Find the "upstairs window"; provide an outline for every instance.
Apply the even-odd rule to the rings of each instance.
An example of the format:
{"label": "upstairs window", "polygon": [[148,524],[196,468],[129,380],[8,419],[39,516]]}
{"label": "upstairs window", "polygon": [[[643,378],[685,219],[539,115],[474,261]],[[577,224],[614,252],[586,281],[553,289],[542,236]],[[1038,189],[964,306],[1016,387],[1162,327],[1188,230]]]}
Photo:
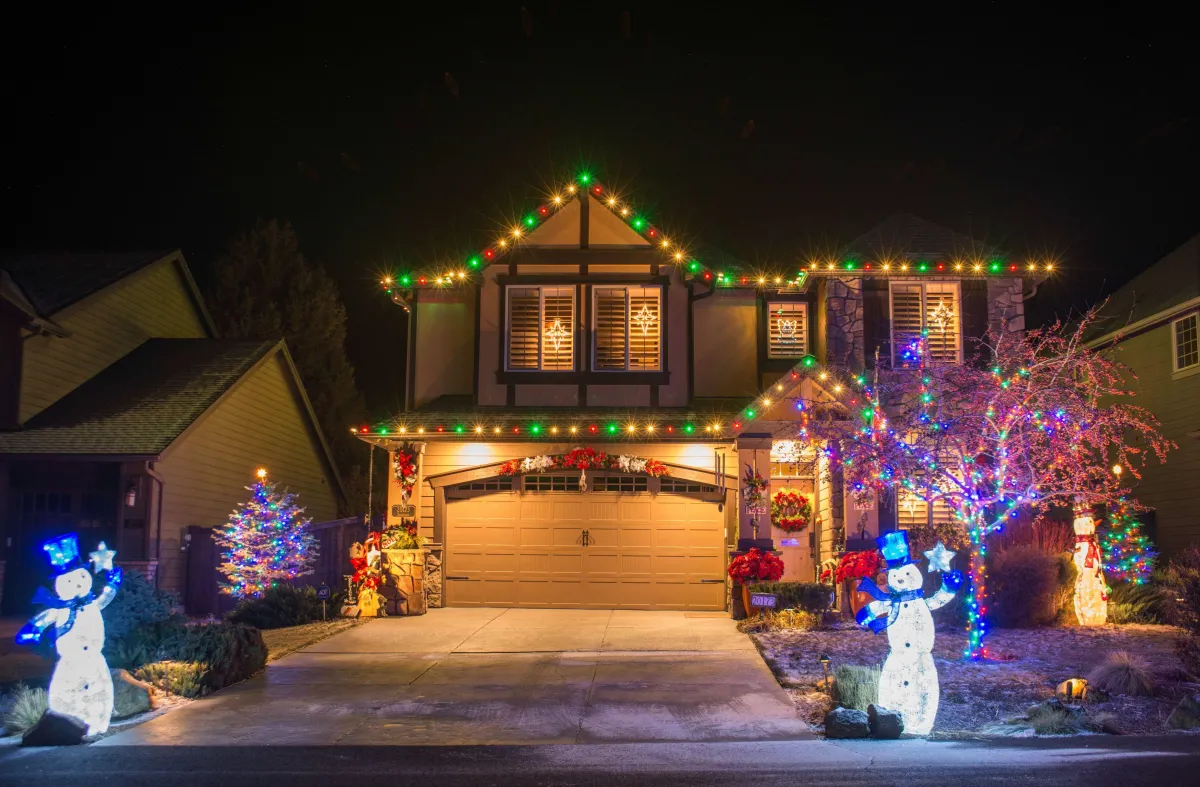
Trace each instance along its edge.
{"label": "upstairs window", "polygon": [[1194,313],[1177,320],[1173,323],[1174,355],[1174,371],[1180,371],[1200,365],[1200,340],[1198,340],[1198,322],[1200,315]]}
{"label": "upstairs window", "polygon": [[661,287],[622,286],[618,287],[595,287],[594,292],[594,324],[593,369],[601,371],[659,371],[661,367]]}
{"label": "upstairs window", "polygon": [[899,358],[903,347],[927,330],[926,343],[931,357],[943,363],[961,363],[961,302],[958,282],[892,282],[890,290],[893,360]]}
{"label": "upstairs window", "polygon": [[521,371],[570,371],[574,370],[575,304],[575,289],[571,287],[535,287],[513,286],[507,290],[507,369]]}
{"label": "upstairs window", "polygon": [[768,304],[767,334],[768,338],[768,358],[798,358],[807,355],[807,304],[792,302],[773,302]]}

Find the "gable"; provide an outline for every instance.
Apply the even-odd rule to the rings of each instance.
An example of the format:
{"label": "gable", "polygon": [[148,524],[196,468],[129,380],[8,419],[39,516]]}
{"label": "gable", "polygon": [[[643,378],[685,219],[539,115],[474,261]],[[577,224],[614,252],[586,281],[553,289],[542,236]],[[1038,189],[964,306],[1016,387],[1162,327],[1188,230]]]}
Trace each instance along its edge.
{"label": "gable", "polygon": [[[581,221],[587,220],[588,248],[649,248],[651,244],[648,240],[627,224],[619,214],[623,210],[628,214],[630,209],[617,206],[608,207],[592,194],[576,196],[554,212],[539,226],[523,239],[521,246],[540,248],[580,248],[581,238]],[[586,199],[587,210],[582,209]]]}

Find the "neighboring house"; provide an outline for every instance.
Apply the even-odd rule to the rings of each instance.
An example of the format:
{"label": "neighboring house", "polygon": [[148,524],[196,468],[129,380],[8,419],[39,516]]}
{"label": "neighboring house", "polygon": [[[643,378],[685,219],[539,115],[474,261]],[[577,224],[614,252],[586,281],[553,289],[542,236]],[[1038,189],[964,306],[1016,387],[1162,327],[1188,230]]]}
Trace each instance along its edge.
{"label": "neighboring house", "polygon": [[165,589],[181,593],[184,588],[187,527],[222,525],[235,505],[245,500],[257,466],[269,468],[271,478],[293,490],[315,521],[334,519],[342,488],[284,342],[220,340],[180,252],[166,254],[46,255],[0,258],[0,426],[0,535],[3,539],[3,610],[24,612],[45,569],[39,546],[50,536],[76,530],[89,550],[101,539],[118,552],[117,562],[143,571]]}
{"label": "neighboring house", "polygon": [[1105,320],[1098,323],[1090,346],[1098,349],[1115,347],[1115,359],[1129,366],[1138,378],[1133,386],[1136,396],[1132,403],[1148,408],[1161,421],[1163,434],[1178,444],[1178,450],[1170,453],[1165,464],[1148,466],[1134,488],[1135,499],[1154,509],[1152,531],[1160,551],[1168,556],[1200,542],[1200,491],[1195,480],[1200,476],[1200,235],[1195,236],[1115,292],[1104,307]]}
{"label": "neighboring house", "polygon": [[[758,516],[760,543],[781,549],[789,579],[814,580],[821,563],[838,555],[849,535],[896,527],[896,513],[853,509],[837,472],[827,473],[809,449],[793,440],[800,414],[791,403],[823,383],[815,373],[823,363],[888,367],[897,341],[938,323],[930,339],[939,356],[955,362],[974,355],[973,340],[1007,319],[1009,330],[1023,330],[1023,278],[1032,271],[967,238],[908,215],[896,215],[852,243],[837,258],[761,271],[663,231],[597,182],[581,178],[524,217],[505,237],[450,270],[404,273],[384,281],[395,300],[411,312],[407,413],[360,435],[368,443],[417,456],[418,478],[410,499],[400,483],[391,484],[389,525],[413,517],[432,546],[429,576],[432,604],[726,610],[726,567],[730,551],[754,544],[754,524],[737,489],[748,464],[770,479],[770,489],[797,488],[816,502],[811,524],[799,533],[772,532],[768,514]],[[662,461],[670,475],[589,469],[583,493],[576,468],[507,476],[510,460],[564,453],[578,447]],[[909,520],[938,513],[902,507]]]}

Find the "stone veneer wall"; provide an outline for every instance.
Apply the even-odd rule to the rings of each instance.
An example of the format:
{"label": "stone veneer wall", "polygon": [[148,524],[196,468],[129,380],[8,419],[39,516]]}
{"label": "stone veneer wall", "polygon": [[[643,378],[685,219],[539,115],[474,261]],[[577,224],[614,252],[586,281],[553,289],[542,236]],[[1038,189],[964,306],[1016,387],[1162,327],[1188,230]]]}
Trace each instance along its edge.
{"label": "stone veneer wall", "polygon": [[1019,278],[987,280],[988,312],[988,328],[998,332],[1004,320],[1008,320],[1007,327],[1009,332],[1023,332],[1025,328],[1023,301],[1023,281]]}
{"label": "stone veneer wall", "polygon": [[426,600],[428,608],[440,608],[444,606],[442,561],[443,553],[443,544],[426,543],[425,549],[427,550],[424,583],[426,594]]}
{"label": "stone veneer wall", "polygon": [[826,304],[827,312],[827,359],[830,364],[847,368],[861,368],[864,364],[865,337],[864,332],[864,309],[862,287],[862,278],[827,278]]}

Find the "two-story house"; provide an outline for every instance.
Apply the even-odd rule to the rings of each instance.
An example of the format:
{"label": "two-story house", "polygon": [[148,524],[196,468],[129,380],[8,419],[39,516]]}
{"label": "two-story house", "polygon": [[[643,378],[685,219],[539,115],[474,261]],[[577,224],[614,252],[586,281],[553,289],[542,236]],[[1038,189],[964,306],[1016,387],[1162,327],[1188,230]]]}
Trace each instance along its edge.
{"label": "two-story house", "polygon": [[[341,486],[324,440],[283,342],[220,340],[181,253],[26,255],[0,258],[0,542],[4,612],[26,613],[35,588],[46,579],[41,544],[50,537],[75,530],[89,550],[101,539],[117,551],[117,562],[141,571],[163,588],[185,595],[188,528],[222,526],[235,505],[246,500],[257,467],[267,467],[271,478],[292,489],[315,521],[335,519]],[[215,574],[209,564],[206,581],[215,596]]]}
{"label": "two-story house", "polygon": [[[519,219],[506,235],[459,264],[437,271],[399,273],[383,280],[394,299],[410,311],[407,412],[390,422],[363,429],[362,439],[391,451],[399,479],[391,485],[389,525],[413,517],[431,544],[431,605],[726,610],[726,568],[730,552],[757,543],[781,550],[788,579],[813,581],[821,563],[839,553],[849,533],[873,533],[937,511],[858,511],[818,454],[796,440],[797,398],[812,398],[825,366],[889,365],[896,340],[927,328],[938,311],[951,317],[931,340],[942,357],[961,361],[990,325],[1023,329],[1023,279],[1033,270],[967,238],[908,215],[894,215],[832,257],[759,270],[670,232],[597,180],[582,174]],[[812,522],[798,533],[772,532],[769,514],[749,510],[738,488],[748,466],[769,480],[769,492],[795,488],[814,502]],[[586,455],[564,456],[578,447],[624,458],[597,468]]]}
{"label": "two-story house", "polygon": [[1178,445],[1165,464],[1146,467],[1134,490],[1137,500],[1154,511],[1146,516],[1156,542],[1165,557],[1200,543],[1200,519],[1195,481],[1200,469],[1200,235],[1196,235],[1116,291],[1109,299],[1089,345],[1097,349],[1112,348],[1116,359],[1129,367],[1138,378],[1130,385],[1136,396],[1135,403],[1147,408],[1161,421],[1163,434]]}

